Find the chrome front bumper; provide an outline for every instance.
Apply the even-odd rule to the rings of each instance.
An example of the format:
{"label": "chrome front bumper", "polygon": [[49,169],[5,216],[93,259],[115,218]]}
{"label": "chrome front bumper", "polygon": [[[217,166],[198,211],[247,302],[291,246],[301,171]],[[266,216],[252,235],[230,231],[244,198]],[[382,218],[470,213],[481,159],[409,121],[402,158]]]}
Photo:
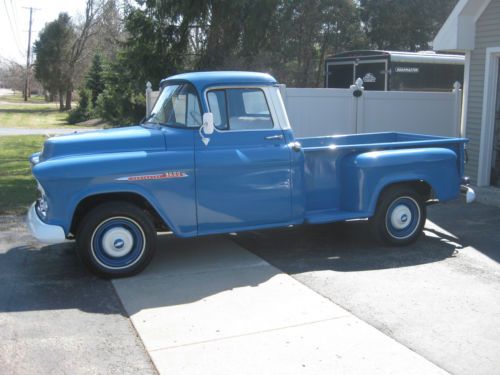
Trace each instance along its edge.
{"label": "chrome front bumper", "polygon": [[66,238],[65,233],[62,227],[54,225],[50,225],[45,223],[41,220],[36,212],[35,203],[33,203],[28,212],[26,220],[27,225],[31,232],[34,237],[40,242],[47,244],[54,244],[64,242]]}
{"label": "chrome front bumper", "polygon": [[465,199],[466,203],[471,203],[475,201],[476,199],[476,194],[473,189],[468,186],[465,185],[461,185],[460,189],[461,193],[465,196]]}

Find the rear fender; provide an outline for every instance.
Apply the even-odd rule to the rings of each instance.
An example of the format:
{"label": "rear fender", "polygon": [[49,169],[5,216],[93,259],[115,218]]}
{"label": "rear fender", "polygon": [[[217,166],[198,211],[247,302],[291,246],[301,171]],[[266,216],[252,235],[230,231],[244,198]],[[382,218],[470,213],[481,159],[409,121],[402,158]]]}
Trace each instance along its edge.
{"label": "rear fender", "polygon": [[370,216],[374,213],[378,199],[383,189],[391,185],[408,182],[422,181],[430,185],[435,198],[441,201],[445,201],[456,198],[460,191],[460,172],[457,167],[457,154],[451,150],[446,148],[421,148],[417,149],[405,149],[374,151],[353,155],[346,158],[344,166],[345,184],[347,188],[342,191],[342,209],[349,211],[369,212]]}

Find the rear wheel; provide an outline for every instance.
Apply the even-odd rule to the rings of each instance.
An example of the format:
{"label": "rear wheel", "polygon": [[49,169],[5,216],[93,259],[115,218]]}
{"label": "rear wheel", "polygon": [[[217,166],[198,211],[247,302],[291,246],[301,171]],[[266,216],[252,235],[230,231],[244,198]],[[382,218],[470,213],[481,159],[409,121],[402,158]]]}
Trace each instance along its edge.
{"label": "rear wheel", "polygon": [[90,271],[99,276],[107,278],[131,276],[138,273],[144,269],[153,257],[156,246],[156,233],[153,223],[148,214],[135,205],[124,202],[108,202],[100,205],[93,209],[84,217],[77,233],[77,248],[80,258]]}
{"label": "rear wheel", "polygon": [[390,188],[383,192],[379,200],[375,214],[371,220],[372,230],[376,238],[382,243],[392,245],[406,245],[415,241],[421,233],[426,220],[426,207],[422,197],[416,191],[408,187],[396,186]]}

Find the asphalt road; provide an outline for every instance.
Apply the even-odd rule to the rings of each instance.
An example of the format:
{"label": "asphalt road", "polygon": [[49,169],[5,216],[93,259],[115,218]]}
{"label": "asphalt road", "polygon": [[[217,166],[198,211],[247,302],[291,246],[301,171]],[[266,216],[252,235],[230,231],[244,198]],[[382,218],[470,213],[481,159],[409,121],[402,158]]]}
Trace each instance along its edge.
{"label": "asphalt road", "polygon": [[500,209],[475,203],[467,206],[458,202],[429,208],[429,217],[433,222],[427,222],[425,234],[413,245],[403,248],[377,247],[367,233],[367,222],[358,222],[243,233],[233,238],[241,245],[294,277],[301,282],[449,372],[458,375],[481,374],[500,374]]}
{"label": "asphalt road", "polygon": [[42,247],[29,235],[21,218],[0,217],[0,374],[156,374],[155,370],[124,310],[110,282],[93,277],[82,268],[71,243]]}

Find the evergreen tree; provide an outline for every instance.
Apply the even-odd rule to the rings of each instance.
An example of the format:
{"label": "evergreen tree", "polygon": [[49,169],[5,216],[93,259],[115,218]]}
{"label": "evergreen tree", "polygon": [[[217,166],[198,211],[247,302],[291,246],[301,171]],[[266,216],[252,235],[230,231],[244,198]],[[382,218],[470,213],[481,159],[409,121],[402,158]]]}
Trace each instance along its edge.
{"label": "evergreen tree", "polygon": [[103,64],[101,55],[98,53],[94,55],[91,66],[88,72],[85,87],[91,92],[91,102],[93,107],[95,107],[97,102],[98,95],[103,92],[105,87],[104,83],[103,72]]}
{"label": "evergreen tree", "polygon": [[64,97],[71,84],[71,78],[69,75],[69,70],[68,63],[75,34],[70,17],[65,13],[61,13],[57,19],[45,25],[34,45],[34,53],[36,54],[35,69],[35,76],[48,91],[59,96],[60,110],[64,110]]}

